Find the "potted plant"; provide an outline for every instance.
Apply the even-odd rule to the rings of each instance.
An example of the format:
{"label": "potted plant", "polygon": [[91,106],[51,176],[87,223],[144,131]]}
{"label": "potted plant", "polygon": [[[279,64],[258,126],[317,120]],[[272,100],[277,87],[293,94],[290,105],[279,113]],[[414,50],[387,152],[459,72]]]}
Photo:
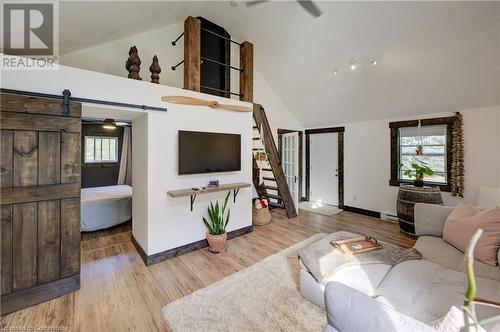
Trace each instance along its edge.
{"label": "potted plant", "polygon": [[261,161],[269,161],[269,163],[272,159],[271,155],[269,153],[262,151],[257,151],[255,155],[256,160]]}
{"label": "potted plant", "polygon": [[421,145],[417,145],[416,150],[416,152],[415,150],[417,156],[423,156],[423,146]]}
{"label": "potted plant", "polygon": [[[414,177],[415,178],[414,182],[414,186],[417,187],[423,187],[424,185],[424,176],[432,176],[434,173],[431,168],[426,165],[425,163],[421,162],[419,163],[412,163],[411,165],[412,169],[406,170],[404,171],[404,175],[410,178],[410,179]],[[400,164],[400,168],[402,168],[404,164]]]}
{"label": "potted plant", "polygon": [[207,229],[206,237],[209,245],[210,251],[217,253],[222,251],[226,242],[227,238],[226,228],[229,222],[230,218],[230,209],[227,209],[227,213],[225,214],[230,192],[227,193],[223,204],[221,208],[218,201],[214,205],[211,201],[208,210],[208,220],[204,217],[202,217],[204,223]]}

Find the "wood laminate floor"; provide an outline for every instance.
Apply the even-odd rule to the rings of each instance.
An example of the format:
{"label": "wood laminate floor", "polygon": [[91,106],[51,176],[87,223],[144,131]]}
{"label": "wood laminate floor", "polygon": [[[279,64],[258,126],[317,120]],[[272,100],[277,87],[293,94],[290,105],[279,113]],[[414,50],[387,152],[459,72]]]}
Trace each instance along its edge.
{"label": "wood laminate floor", "polygon": [[330,217],[300,210],[299,217],[287,220],[282,210],[273,210],[273,223],[263,226],[255,227],[252,233],[230,240],[226,252],[218,255],[212,254],[205,249],[198,250],[148,267],[144,264],[131,241],[131,224],[116,227],[110,230],[82,234],[81,289],[75,293],[34,306],[2,317],[0,330],[23,331],[46,327],[54,331],[88,331],[92,332],[111,331],[166,331],[166,326],[160,310],[163,306],[257,262],[291,245],[320,232],[330,233],[341,229],[364,235],[368,235],[406,248],[413,246],[414,240],[400,233],[397,224],[348,212],[344,212]]}

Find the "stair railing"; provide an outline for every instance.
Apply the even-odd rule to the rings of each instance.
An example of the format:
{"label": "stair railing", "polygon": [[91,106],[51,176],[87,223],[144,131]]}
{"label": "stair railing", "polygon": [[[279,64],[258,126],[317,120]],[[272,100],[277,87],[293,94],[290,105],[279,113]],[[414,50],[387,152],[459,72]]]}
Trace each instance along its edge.
{"label": "stair railing", "polygon": [[285,177],[283,170],[279,162],[279,155],[265,111],[262,105],[254,103],[253,114],[255,122],[258,128],[260,128],[260,133],[264,149],[271,157],[268,161],[275,178],[278,189],[280,195],[288,218],[292,218],[297,216],[297,211],[287,183]]}

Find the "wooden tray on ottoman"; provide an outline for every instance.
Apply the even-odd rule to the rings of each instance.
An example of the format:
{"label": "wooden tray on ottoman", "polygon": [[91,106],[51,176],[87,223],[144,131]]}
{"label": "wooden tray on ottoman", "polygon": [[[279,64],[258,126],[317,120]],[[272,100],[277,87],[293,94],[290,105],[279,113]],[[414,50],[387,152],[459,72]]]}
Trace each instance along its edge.
{"label": "wooden tray on ottoman", "polygon": [[376,239],[370,237],[362,236],[361,237],[357,237],[345,240],[335,241],[329,242],[333,247],[338,249],[348,256],[351,256],[359,254],[373,251],[382,249],[382,247]]}

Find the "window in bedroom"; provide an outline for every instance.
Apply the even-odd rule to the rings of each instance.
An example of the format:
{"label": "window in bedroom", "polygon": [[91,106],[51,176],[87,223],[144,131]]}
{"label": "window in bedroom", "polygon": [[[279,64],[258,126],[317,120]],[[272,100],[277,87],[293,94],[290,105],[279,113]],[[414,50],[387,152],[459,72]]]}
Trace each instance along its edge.
{"label": "window in bedroom", "polygon": [[84,149],[85,157],[84,163],[109,163],[118,162],[118,137],[87,136],[85,136],[85,145]]}
{"label": "window in bedroom", "polygon": [[391,176],[390,185],[398,186],[402,183],[412,183],[413,179],[404,174],[406,170],[412,170],[411,163],[422,163],[433,169],[434,175],[424,177],[424,184],[440,186],[442,191],[449,191],[450,168],[451,164],[452,129],[453,117],[440,118],[421,120],[419,129],[418,120],[410,121],[394,122],[390,123],[391,133]]}

